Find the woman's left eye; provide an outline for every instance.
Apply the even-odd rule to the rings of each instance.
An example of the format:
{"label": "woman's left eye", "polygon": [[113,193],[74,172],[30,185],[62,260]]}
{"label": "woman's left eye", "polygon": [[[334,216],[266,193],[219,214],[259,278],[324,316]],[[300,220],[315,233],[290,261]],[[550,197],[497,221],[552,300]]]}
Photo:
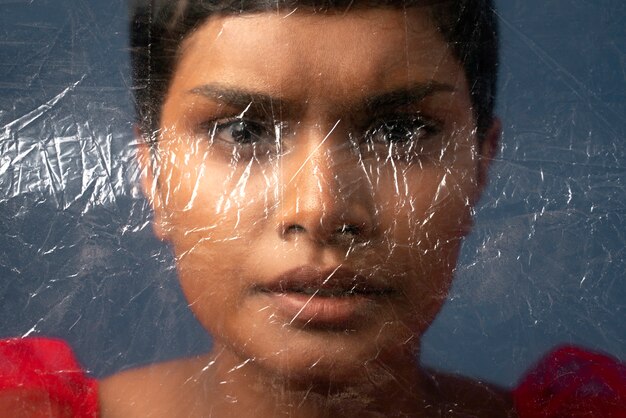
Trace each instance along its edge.
{"label": "woman's left eye", "polygon": [[411,118],[391,119],[382,121],[374,126],[366,132],[366,142],[373,144],[381,144],[399,146],[413,146],[418,141],[426,139],[440,132],[441,129],[437,123],[429,121],[421,117],[409,117]]}

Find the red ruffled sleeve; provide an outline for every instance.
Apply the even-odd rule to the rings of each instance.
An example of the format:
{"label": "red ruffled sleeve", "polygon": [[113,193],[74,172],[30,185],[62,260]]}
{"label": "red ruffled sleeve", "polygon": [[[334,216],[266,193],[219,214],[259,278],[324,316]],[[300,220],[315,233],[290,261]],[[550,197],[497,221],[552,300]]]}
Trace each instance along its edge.
{"label": "red ruffled sleeve", "polygon": [[513,393],[514,402],[520,418],[566,418],[577,417],[626,418],[626,365],[609,356],[584,350],[579,348],[566,346],[555,350],[543,358],[533,370],[527,373]]}
{"label": "red ruffled sleeve", "polygon": [[[42,338],[31,338],[17,339],[0,340],[0,397],[10,395],[16,398],[24,399],[24,405],[29,405],[29,399],[34,399],[46,406],[48,411],[60,411],[61,416],[69,416],[79,418],[93,418],[98,417],[98,394],[97,381],[86,376],[69,347],[65,342],[59,340]],[[10,411],[1,411],[5,413]]]}

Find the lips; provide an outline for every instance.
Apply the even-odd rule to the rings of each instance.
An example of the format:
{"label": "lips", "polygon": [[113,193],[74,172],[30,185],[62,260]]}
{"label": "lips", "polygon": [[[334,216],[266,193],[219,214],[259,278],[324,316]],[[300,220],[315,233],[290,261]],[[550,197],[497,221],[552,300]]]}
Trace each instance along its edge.
{"label": "lips", "polygon": [[339,267],[332,269],[320,269],[313,267],[306,266],[287,271],[277,276],[266,284],[260,285],[256,288],[261,294],[268,298],[270,303],[276,308],[276,312],[291,325],[338,328],[354,325],[360,319],[364,318],[375,304],[381,299],[390,295],[394,291],[387,284],[366,278],[347,268]]}

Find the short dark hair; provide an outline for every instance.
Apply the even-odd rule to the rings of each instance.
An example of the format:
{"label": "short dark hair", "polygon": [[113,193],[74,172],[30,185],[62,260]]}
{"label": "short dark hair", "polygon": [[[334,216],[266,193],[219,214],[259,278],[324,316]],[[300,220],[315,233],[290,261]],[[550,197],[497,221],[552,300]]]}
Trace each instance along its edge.
{"label": "short dark hair", "polygon": [[244,0],[140,0],[143,4],[135,6],[131,20],[131,57],[133,84],[138,124],[144,133],[152,135],[158,130],[162,105],[173,74],[175,70],[180,44],[191,32],[209,17],[215,15],[228,15],[293,9],[297,7],[307,7],[315,11],[339,10],[357,7],[382,7],[405,8],[420,5],[429,6],[437,27],[463,67],[469,86],[479,140],[492,123],[495,99],[498,59],[498,25],[492,0]]}

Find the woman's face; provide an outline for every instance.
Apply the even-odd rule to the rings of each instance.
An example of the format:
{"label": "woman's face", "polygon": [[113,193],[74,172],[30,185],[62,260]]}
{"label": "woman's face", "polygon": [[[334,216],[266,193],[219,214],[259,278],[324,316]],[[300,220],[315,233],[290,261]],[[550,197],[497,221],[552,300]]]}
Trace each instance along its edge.
{"label": "woman's face", "polygon": [[154,204],[156,233],[172,244],[182,287],[194,313],[221,346],[245,360],[294,378],[332,376],[339,380],[348,379],[373,360],[390,363],[412,361],[419,339],[438,311],[448,290],[461,240],[471,222],[471,208],[479,195],[481,163],[467,83],[462,69],[422,8],[408,10],[370,9],[333,14],[313,14],[302,10],[291,14],[266,13],[211,18],[182,44],[179,61],[163,106],[157,161],[144,182]]}

